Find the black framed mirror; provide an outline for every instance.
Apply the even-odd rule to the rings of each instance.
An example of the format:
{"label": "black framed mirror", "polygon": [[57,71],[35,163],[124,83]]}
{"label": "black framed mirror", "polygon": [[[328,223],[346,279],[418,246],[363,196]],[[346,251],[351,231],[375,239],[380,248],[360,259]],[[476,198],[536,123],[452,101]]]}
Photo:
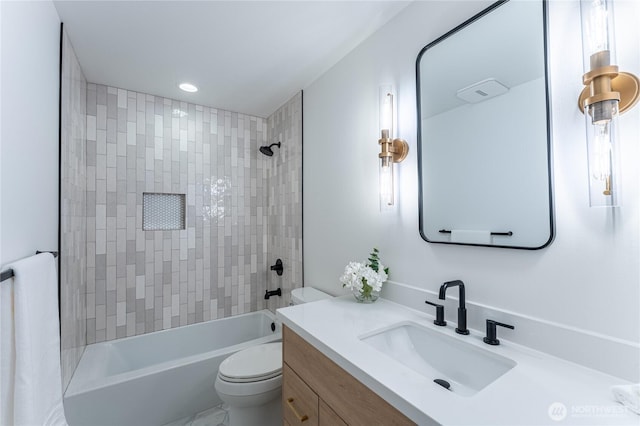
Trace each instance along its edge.
{"label": "black framed mirror", "polygon": [[497,2],[423,48],[416,60],[418,129],[419,209],[420,234],[427,242],[525,249],[540,249],[551,243],[554,235],[552,189],[550,119],[547,55],[547,5],[545,1],[528,1],[512,0]]}

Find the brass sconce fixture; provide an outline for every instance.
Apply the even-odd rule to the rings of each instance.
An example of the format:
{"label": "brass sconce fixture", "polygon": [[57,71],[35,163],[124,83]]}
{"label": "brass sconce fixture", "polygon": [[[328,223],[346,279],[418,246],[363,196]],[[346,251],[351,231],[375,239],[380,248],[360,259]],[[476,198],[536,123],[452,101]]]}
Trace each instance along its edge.
{"label": "brass sconce fixture", "polygon": [[620,72],[616,64],[612,2],[608,0],[581,0],[580,6],[582,27],[584,67],[583,84],[586,86],[581,93],[578,101],[579,107],[586,117],[589,173],[590,206],[618,206],[620,201],[619,196],[620,192],[617,162],[618,152],[616,138],[618,114],[627,111],[637,103],[640,97],[640,78],[630,73]]}
{"label": "brass sconce fixture", "polygon": [[380,180],[380,210],[386,210],[390,208],[394,205],[394,175],[393,164],[401,162],[406,158],[409,148],[406,141],[398,138],[394,138],[394,128],[393,124],[395,119],[394,114],[395,108],[393,90],[391,86],[384,86],[380,88],[380,131],[381,137],[378,141],[380,148],[380,153],[378,156],[380,160],[380,168],[379,172]]}

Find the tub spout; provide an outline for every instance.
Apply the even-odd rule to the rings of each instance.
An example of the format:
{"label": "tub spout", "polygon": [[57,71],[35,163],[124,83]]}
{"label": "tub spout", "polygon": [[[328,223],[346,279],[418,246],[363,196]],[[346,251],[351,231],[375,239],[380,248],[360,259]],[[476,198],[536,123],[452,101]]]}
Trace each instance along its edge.
{"label": "tub spout", "polygon": [[278,290],[274,290],[270,291],[266,290],[265,294],[264,299],[267,300],[272,296],[282,296],[281,288],[276,289]]}

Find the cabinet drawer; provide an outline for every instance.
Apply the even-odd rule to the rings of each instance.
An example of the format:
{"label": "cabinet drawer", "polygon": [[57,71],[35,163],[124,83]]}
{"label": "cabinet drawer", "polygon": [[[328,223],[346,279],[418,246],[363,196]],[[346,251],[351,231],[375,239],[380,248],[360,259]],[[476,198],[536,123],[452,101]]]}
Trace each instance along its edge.
{"label": "cabinet drawer", "polygon": [[293,370],[285,363],[283,367],[283,415],[285,422],[293,426],[299,425],[310,426],[318,426],[318,397],[314,391],[301,380]]}
{"label": "cabinet drawer", "polygon": [[321,398],[319,401],[319,426],[348,426]]}

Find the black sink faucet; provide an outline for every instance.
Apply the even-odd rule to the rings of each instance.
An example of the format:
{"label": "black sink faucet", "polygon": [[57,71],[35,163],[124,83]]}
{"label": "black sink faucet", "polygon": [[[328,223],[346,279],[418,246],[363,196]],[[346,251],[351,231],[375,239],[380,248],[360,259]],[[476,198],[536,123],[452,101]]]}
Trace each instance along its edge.
{"label": "black sink faucet", "polygon": [[468,335],[469,333],[467,326],[466,312],[465,301],[465,290],[464,283],[460,280],[456,280],[443,283],[439,290],[439,299],[445,300],[445,296],[446,290],[450,287],[459,286],[459,298],[458,317],[457,328],[454,330],[459,334]]}

